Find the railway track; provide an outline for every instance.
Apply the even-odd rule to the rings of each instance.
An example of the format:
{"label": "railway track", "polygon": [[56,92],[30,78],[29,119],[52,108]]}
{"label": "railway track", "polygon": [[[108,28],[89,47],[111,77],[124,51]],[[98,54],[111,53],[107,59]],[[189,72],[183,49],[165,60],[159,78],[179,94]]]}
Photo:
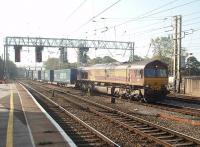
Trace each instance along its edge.
{"label": "railway track", "polygon": [[[124,99],[117,98],[118,100],[123,101],[129,102],[132,103],[136,103],[140,105],[148,106],[149,107],[158,108],[164,110],[166,110],[172,112],[177,112],[183,114],[199,117],[200,117],[200,110],[199,108],[195,108],[183,106],[177,105],[171,103],[171,104],[164,102],[159,102],[151,104],[143,103],[135,101],[132,101]],[[198,103],[196,102],[198,101],[190,101],[187,99],[188,100],[178,98],[172,99],[174,98],[170,97],[169,100],[173,100],[177,101],[176,100],[180,102],[180,103],[182,102],[198,104],[200,104],[200,102]],[[38,86],[41,84],[30,82],[33,84],[37,84]],[[60,90],[63,88],[57,88],[56,89]],[[64,92],[68,92],[69,91],[63,90]],[[46,85],[46,83],[42,83],[45,85]],[[105,94],[104,97],[106,96]],[[109,97],[110,99],[110,96]]]}
{"label": "railway track", "polygon": [[200,117],[200,109],[196,108],[182,106],[174,104],[170,104],[163,102],[157,102],[155,106],[155,107],[162,108],[166,110],[180,113],[193,116]]}
{"label": "railway track", "polygon": [[152,123],[142,119],[125,113],[96,103],[90,101],[71,94],[64,91],[54,89],[54,92],[76,98],[76,100],[74,99],[65,99],[68,101],[80,107],[86,107],[92,112],[102,117],[104,117],[111,121],[128,130],[129,130],[131,134],[133,132],[154,141],[159,144],[166,146],[200,146],[200,141],[196,139],[178,132],[169,129]]}
{"label": "railway track", "polygon": [[76,145],[81,147],[86,146],[84,147],[95,146],[111,146],[115,147],[120,146],[90,126],[65,109],[59,105],[55,102],[50,99],[46,96],[32,88],[28,86],[23,83],[20,84],[22,84],[32,93],[37,100],[50,114],[70,137],[75,143]]}

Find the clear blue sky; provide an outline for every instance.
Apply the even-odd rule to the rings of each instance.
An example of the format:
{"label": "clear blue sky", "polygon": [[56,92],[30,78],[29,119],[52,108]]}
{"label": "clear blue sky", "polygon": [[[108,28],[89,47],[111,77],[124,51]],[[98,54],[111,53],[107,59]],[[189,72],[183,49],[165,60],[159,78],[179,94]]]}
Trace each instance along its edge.
{"label": "clear blue sky", "polygon": [[[109,6],[118,0],[38,0],[0,0],[0,16],[1,20],[0,29],[0,37],[1,41],[0,45],[2,49],[0,52],[2,55],[3,47],[3,38],[7,36],[21,36],[44,37],[61,37],[76,38],[99,39],[109,40],[130,41],[135,42],[135,52],[137,55],[144,56],[146,55],[151,56],[152,52],[152,48],[149,49],[150,40],[154,37],[171,35],[173,33],[171,25],[172,25],[172,17],[175,15],[182,15],[183,23],[183,34],[186,33],[182,41],[184,46],[187,50],[187,52],[193,53],[199,60],[200,58],[200,0],[121,0],[111,8],[97,17],[93,17],[95,16]],[[91,58],[108,55],[120,61],[124,61],[128,60],[129,52],[120,51],[96,50],[90,50],[89,55]],[[29,53],[25,47],[22,53],[22,63],[17,65],[28,64],[34,64],[34,53],[33,48],[29,48]],[[57,49],[45,49],[43,56],[45,60],[49,57],[58,57],[59,53]],[[72,63],[76,61],[76,54],[75,49],[69,49],[69,59]],[[14,61],[14,50],[9,47],[10,58]],[[82,3],[78,10],[77,8]]]}

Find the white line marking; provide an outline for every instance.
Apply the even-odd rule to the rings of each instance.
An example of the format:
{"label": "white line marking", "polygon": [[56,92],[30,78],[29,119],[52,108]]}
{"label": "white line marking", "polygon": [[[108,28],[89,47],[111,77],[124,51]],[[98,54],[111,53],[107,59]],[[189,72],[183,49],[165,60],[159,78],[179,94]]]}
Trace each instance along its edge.
{"label": "white line marking", "polygon": [[[29,134],[31,141],[33,147],[35,147],[35,144],[34,139],[32,135],[32,131],[31,130],[28,122],[27,117],[22,104],[21,95],[20,96],[18,89],[17,92],[19,96],[21,105],[24,115],[26,121]],[[16,89],[17,89],[17,88],[16,87]]]}
{"label": "white line marking", "polygon": [[24,86],[20,84],[26,91],[31,97],[36,104],[45,115],[51,122],[56,128],[60,133],[67,143],[72,147],[77,147],[77,146],[72,140],[65,132],[53,118],[48,114],[45,110],[36,100],[32,95]]}

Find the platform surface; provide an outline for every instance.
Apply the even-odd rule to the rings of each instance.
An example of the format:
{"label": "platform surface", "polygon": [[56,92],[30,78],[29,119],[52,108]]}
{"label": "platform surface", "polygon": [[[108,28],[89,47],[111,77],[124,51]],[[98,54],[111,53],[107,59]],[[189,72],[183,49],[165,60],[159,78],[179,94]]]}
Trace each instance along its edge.
{"label": "platform surface", "polygon": [[65,135],[63,138],[63,131],[56,128],[46,115],[38,106],[30,95],[21,85],[17,84],[0,84],[0,147],[33,147],[38,146],[47,147],[61,147],[74,146],[73,142]]}

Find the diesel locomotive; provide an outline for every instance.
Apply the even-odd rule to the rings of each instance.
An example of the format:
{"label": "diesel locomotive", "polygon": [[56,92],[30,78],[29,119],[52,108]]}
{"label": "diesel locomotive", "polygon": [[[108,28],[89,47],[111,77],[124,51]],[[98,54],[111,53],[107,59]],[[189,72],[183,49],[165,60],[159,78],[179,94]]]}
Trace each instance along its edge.
{"label": "diesel locomotive", "polygon": [[148,61],[143,61],[135,63],[129,64],[113,63],[115,64],[101,64],[88,67],[83,67],[78,70],[76,86],[85,89],[93,90],[95,86],[105,86],[108,90],[110,89],[112,96],[118,96],[127,97],[132,99],[139,100],[147,102],[153,102],[162,99],[166,96],[168,92],[167,88],[168,82],[168,68],[166,64],[158,60],[152,60]]}

